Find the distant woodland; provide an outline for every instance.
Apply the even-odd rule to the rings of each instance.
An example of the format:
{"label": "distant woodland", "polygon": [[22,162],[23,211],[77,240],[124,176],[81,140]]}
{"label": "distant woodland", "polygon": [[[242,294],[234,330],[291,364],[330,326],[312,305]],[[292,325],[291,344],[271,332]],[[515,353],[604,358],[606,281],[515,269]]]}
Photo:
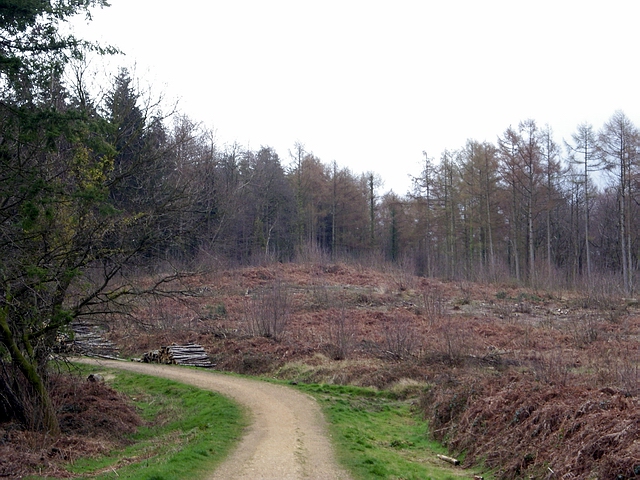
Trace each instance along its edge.
{"label": "distant woodland", "polygon": [[283,160],[268,146],[251,152],[235,146],[219,149],[187,119],[181,118],[165,136],[175,142],[183,142],[176,168],[191,178],[196,208],[189,214],[194,230],[187,243],[177,247],[174,253],[194,259],[204,251],[241,263],[293,260],[301,255],[323,254],[330,257],[398,262],[419,275],[472,280],[513,280],[534,286],[549,282],[566,286],[587,285],[604,278],[627,293],[633,289],[638,256],[638,129],[622,112],[615,112],[604,126],[578,125],[569,142],[557,143],[550,127],[541,128],[529,118],[497,135],[496,144],[471,140],[457,150],[444,151],[437,161],[425,155],[422,170],[413,176],[413,189],[404,196],[381,192],[381,179],[375,172],[355,173],[336,163],[324,163],[297,143]]}
{"label": "distant woodland", "polygon": [[[629,293],[634,289],[640,243],[640,163],[640,133],[625,113],[617,110],[603,126],[577,125],[571,138],[560,143],[549,126],[541,127],[529,118],[496,134],[496,144],[469,140],[462,148],[444,151],[438,160],[424,155],[422,171],[414,172],[412,190],[403,195],[383,191],[383,179],[375,172],[355,172],[334,162],[326,164],[303,145],[296,144],[282,157],[269,146],[250,151],[238,145],[217,145],[212,134],[191,118],[175,113],[165,118],[143,101],[126,69],[119,72],[104,102],[90,114],[105,124],[108,134],[101,139],[113,149],[103,182],[109,189],[107,201],[120,216],[163,218],[149,246],[149,256],[188,265],[213,257],[239,264],[274,261],[284,262],[320,254],[328,258],[400,263],[415,274],[457,279],[503,281],[510,279],[530,285],[587,286],[603,280],[611,287]],[[64,102],[78,102],[68,95]]]}
{"label": "distant woodland", "polygon": [[[619,110],[603,125],[579,125],[565,144],[554,138],[551,128],[527,119],[496,134],[497,143],[469,142],[434,159],[425,155],[422,171],[414,172],[414,188],[405,195],[383,192],[381,178],[374,172],[354,172],[336,163],[325,163],[300,143],[279,154],[267,146],[252,151],[237,145],[217,145],[211,132],[179,112],[163,112],[153,93],[140,91],[130,73],[123,68],[97,93],[87,86],[86,52],[112,53],[109,47],[89,44],[59,31],[60,22],[71,15],[88,12],[91,6],[106,4],[103,0],[63,0],[51,2],[4,1],[0,18],[0,341],[0,415],[55,433],[58,429],[44,384],[49,356],[58,334],[82,316],[117,312],[131,296],[159,291],[168,278],[180,277],[180,272],[223,262],[238,264],[317,258],[396,263],[415,274],[463,280],[512,281],[533,286],[604,287],[631,294],[635,289],[640,251],[640,135],[637,126]],[[169,271],[154,284],[141,286],[134,276]]]}

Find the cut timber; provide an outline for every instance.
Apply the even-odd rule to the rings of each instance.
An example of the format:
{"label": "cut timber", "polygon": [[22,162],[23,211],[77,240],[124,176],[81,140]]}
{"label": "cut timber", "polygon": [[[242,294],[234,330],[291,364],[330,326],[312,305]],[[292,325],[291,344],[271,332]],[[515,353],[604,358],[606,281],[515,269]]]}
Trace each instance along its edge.
{"label": "cut timber", "polygon": [[79,322],[73,322],[71,325],[71,331],[66,333],[60,333],[57,338],[58,342],[56,349],[59,353],[70,354],[79,354],[88,356],[105,358],[110,359],[117,359],[119,355],[118,347],[113,343],[103,337],[106,331],[105,327],[97,323]]}
{"label": "cut timber", "polygon": [[451,464],[456,465],[456,466],[460,464],[459,460],[458,460],[454,458],[443,455],[438,454],[437,457],[438,458]]}
{"label": "cut timber", "polygon": [[169,346],[164,346],[157,350],[153,350],[144,354],[142,358],[142,363],[153,363],[174,364],[210,368],[214,366],[210,361],[204,349],[201,345],[191,343],[184,345],[178,345],[174,344]]}

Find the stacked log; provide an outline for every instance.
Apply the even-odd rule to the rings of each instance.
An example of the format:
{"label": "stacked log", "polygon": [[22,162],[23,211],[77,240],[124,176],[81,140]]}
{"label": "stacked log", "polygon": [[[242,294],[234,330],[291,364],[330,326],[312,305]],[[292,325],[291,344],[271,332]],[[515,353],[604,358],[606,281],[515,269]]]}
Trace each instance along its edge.
{"label": "stacked log", "polygon": [[211,362],[202,346],[193,343],[182,345],[173,344],[169,346],[164,346],[157,350],[153,350],[144,354],[141,360],[145,363],[153,363],[172,364],[210,368],[214,366]]}
{"label": "stacked log", "polygon": [[161,363],[160,360],[160,355],[159,350],[154,350],[144,353],[140,361],[144,363]]}
{"label": "stacked log", "polygon": [[104,328],[98,324],[94,324],[83,322],[75,322],[71,324],[72,334],[60,334],[58,338],[58,343],[56,351],[60,353],[75,355],[82,355],[114,359],[119,357],[118,347],[113,343],[103,337],[104,332]]}
{"label": "stacked log", "polygon": [[118,347],[108,340],[103,337],[103,330],[99,325],[95,325],[84,323],[71,324],[74,332],[74,342],[78,350],[85,355],[109,358],[117,358],[119,355]]}

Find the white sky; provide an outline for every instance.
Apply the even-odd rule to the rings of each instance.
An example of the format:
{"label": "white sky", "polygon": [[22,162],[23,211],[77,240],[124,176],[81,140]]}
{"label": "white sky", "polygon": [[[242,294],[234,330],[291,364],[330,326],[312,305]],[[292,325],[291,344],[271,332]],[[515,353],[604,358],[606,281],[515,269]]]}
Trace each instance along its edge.
{"label": "white sky", "polygon": [[506,128],[528,118],[552,127],[560,144],[585,120],[598,129],[619,108],[640,125],[639,39],[640,3],[633,0],[535,0],[421,0],[366,1],[356,0],[182,0],[110,0],[111,7],[96,11],[89,28],[78,28],[78,34],[120,47],[127,55],[111,61],[131,68],[158,92],[179,100],[179,111],[215,130],[219,145],[236,142],[252,149],[271,145],[286,165],[296,140],[327,164],[334,160],[358,174],[372,170],[384,178],[384,188],[403,195],[410,187],[409,175],[419,175],[423,150],[438,160],[443,149],[460,149],[468,139],[495,142]]}

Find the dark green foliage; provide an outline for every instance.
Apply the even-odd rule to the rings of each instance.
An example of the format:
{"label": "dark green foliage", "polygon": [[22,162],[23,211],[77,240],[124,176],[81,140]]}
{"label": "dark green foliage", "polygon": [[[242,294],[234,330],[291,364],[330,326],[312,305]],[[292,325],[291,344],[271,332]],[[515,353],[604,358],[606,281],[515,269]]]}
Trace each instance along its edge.
{"label": "dark green foliage", "polygon": [[106,0],[3,0],[0,4],[0,89],[3,105],[37,105],[41,109],[41,103],[50,93],[52,78],[56,79],[60,77],[68,61],[72,58],[79,59],[89,49],[112,54],[116,50],[109,47],[104,48],[76,38],[71,34],[60,33],[59,25],[70,17],[82,13],[89,17],[90,8],[96,6],[108,6]]}
{"label": "dark green foliage", "polygon": [[0,305],[0,410],[4,417],[28,423],[28,427],[58,433],[58,425],[46,391],[47,363],[59,331],[66,330],[73,319],[90,314],[113,312],[124,307],[126,298],[140,292],[128,284],[123,268],[130,269],[156,255],[190,229],[180,214],[185,208],[184,186],[172,172],[164,127],[138,106],[139,98],[126,71],[118,75],[111,97],[103,108],[94,108],[91,103],[74,98],[61,81],[62,70],[71,58],[79,57],[88,45],[58,33],[58,23],[95,5],[107,5],[103,0],[15,1],[0,3],[0,105]]}

